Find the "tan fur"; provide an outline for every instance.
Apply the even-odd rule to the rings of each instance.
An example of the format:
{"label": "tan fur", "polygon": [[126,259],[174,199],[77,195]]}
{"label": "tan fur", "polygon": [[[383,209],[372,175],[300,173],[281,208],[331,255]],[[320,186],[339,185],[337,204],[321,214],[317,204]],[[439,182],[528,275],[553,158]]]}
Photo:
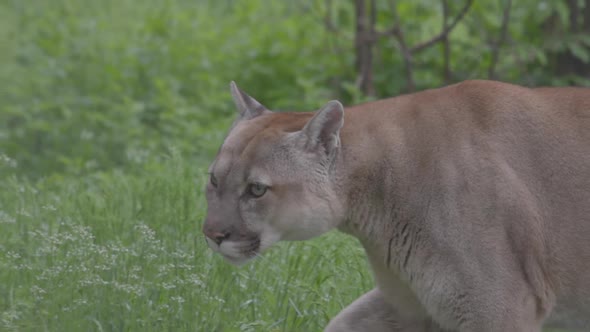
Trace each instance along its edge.
{"label": "tan fur", "polygon": [[[451,86],[350,107],[343,111],[336,101],[314,113],[272,113],[232,85],[232,89],[240,114],[210,169],[219,184],[207,186],[208,212],[203,229],[211,246],[235,263],[242,263],[280,240],[304,240],[337,228],[358,238],[365,248],[375,276],[376,288],[357,300],[331,321],[325,331],[540,331],[542,324],[585,330],[590,329],[590,90],[579,88],[532,89],[491,81],[469,81]],[[248,183],[262,182],[270,187],[261,198],[248,197]],[[227,235],[220,244],[210,239],[221,232]]]}

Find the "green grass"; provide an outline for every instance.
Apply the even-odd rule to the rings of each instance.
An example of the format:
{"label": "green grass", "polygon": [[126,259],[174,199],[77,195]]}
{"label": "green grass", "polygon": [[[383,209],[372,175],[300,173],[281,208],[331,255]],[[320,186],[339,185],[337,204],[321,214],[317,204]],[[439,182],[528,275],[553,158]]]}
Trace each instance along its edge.
{"label": "green grass", "polygon": [[360,295],[371,288],[373,283],[363,251],[353,238],[334,232],[307,242],[281,243],[259,258],[242,267],[234,267],[208,249],[200,230],[206,207],[202,189],[206,180],[205,167],[196,167],[174,156],[161,164],[147,164],[139,174],[129,175],[118,172],[103,173],[81,179],[68,180],[53,178],[31,184],[13,177],[0,182],[0,331],[316,331],[320,331],[334,315]]}
{"label": "green grass", "polygon": [[261,258],[241,268],[233,267],[209,250],[199,230],[206,210],[203,194],[204,168],[191,166],[177,158],[172,158],[162,164],[147,165],[143,172],[132,176],[115,172],[69,181],[48,179],[33,185],[13,178],[0,183],[0,330],[11,331],[318,331],[344,306],[372,287],[372,280],[362,251],[353,238],[335,233],[304,243],[285,243],[277,246]]}

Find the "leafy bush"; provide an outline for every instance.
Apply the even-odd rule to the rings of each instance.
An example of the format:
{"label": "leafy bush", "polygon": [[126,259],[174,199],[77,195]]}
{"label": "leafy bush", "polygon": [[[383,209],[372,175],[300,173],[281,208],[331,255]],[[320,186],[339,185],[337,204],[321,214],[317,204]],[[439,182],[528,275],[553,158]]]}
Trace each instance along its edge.
{"label": "leafy bush", "polygon": [[63,172],[78,174],[125,165],[134,160],[160,154],[173,147],[195,157],[210,156],[219,143],[234,112],[227,83],[232,79],[262,100],[279,107],[314,108],[329,97],[326,80],[343,65],[343,61],[317,61],[327,38],[323,29],[308,18],[293,15],[291,5],[261,1],[236,2],[200,1],[69,1],[63,0],[32,5],[19,2],[3,3],[1,11],[11,13],[11,19],[2,24],[7,30],[9,55],[5,60],[0,78],[5,82],[0,107],[1,152],[18,161],[19,169],[29,175]]}

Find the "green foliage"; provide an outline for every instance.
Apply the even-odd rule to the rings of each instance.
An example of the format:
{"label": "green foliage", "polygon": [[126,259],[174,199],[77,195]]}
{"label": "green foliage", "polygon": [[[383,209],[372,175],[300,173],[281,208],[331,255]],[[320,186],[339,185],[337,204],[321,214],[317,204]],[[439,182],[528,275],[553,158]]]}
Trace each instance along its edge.
{"label": "green foliage", "polygon": [[0,79],[5,82],[0,105],[0,129],[3,135],[0,151],[19,161],[19,170],[31,175],[65,172],[78,174],[125,165],[137,157],[165,152],[172,146],[190,155],[210,157],[234,114],[228,91],[229,81],[234,80],[261,100],[272,102],[273,107],[314,108],[329,97],[329,88],[320,88],[342,65],[337,61],[316,61],[317,55],[324,51],[327,34],[312,19],[294,15],[288,5],[260,1],[226,2],[200,1],[67,1],[63,0],[49,3],[4,2],[0,11],[12,13],[12,18],[4,26],[9,29],[5,41],[12,53],[1,66]]}

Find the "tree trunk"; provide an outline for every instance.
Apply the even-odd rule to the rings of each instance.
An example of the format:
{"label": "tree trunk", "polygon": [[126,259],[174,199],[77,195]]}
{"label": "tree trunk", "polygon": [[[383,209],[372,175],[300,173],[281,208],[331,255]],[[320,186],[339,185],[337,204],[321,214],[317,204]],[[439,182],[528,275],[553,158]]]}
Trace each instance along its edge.
{"label": "tree trunk", "polygon": [[355,32],[355,48],[356,58],[357,80],[357,85],[365,96],[375,96],[375,92],[373,82],[373,56],[372,51],[374,40],[375,10],[375,0],[371,0],[370,14],[367,13],[367,6],[365,0],[355,0],[356,27]]}

